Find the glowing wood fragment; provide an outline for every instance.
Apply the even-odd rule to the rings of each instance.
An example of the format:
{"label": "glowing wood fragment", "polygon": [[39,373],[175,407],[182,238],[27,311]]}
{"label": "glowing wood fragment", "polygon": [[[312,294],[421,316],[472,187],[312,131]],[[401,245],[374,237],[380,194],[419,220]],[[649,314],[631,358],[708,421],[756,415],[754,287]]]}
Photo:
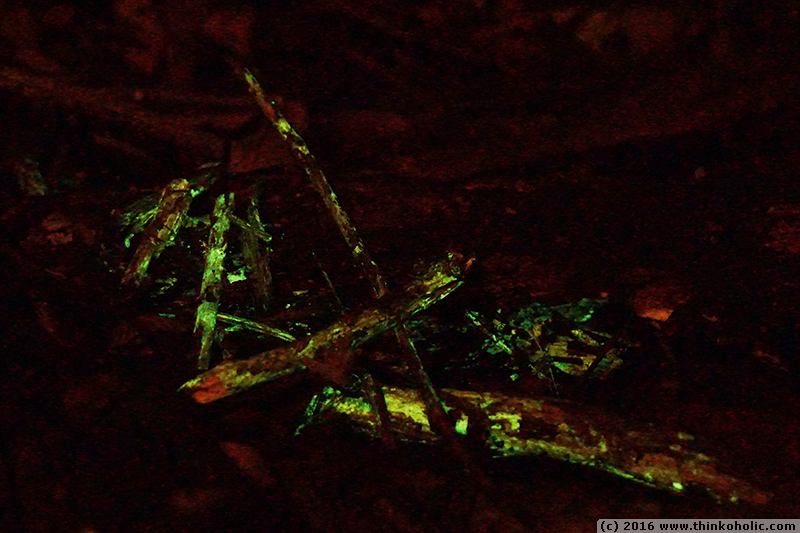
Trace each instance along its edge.
{"label": "glowing wood fragment", "polygon": [[290,147],[293,154],[302,166],[316,191],[320,194],[326,207],[333,218],[346,242],[354,258],[364,271],[370,281],[376,298],[380,298],[386,294],[387,290],[386,282],[382,273],[367,251],[356,230],[338,200],[322,170],[317,163],[301,136],[297,133],[283,116],[277,107],[277,103],[268,101],[259,83],[251,72],[244,70],[244,76],[251,93],[264,114]]}
{"label": "glowing wood fragment", "polygon": [[288,346],[265,352],[245,360],[223,362],[180,387],[200,403],[208,403],[247,389],[260,383],[273,381],[289,374],[307,369],[331,381],[339,383],[347,380],[353,355],[352,350],[368,340],[397,326],[416,313],[426,309],[449,294],[461,285],[461,275],[473,262],[455,254],[450,254],[445,260],[432,264],[424,274],[409,285],[394,302],[387,307],[378,309],[368,309],[343,318],[322,331],[294,342]]}
{"label": "glowing wood fragment", "polygon": [[[742,480],[719,471],[714,460],[705,454],[693,451],[688,446],[694,437],[681,432],[661,433],[651,428],[641,428],[609,413],[566,402],[507,396],[495,393],[486,393],[449,389],[438,391],[458,432],[479,438],[498,457],[545,455],[555,459],[590,467],[659,489],[681,494],[689,487],[702,489],[717,500],[735,503],[765,504],[772,496]],[[385,403],[389,413],[388,430],[401,439],[424,443],[438,442],[442,438],[434,432],[425,414],[425,404],[419,391],[383,386]],[[312,400],[313,412],[307,412],[311,423],[336,418],[345,418],[355,427],[376,438],[380,437],[378,416],[364,399],[348,397],[329,386],[316,398]]]}
{"label": "glowing wood fragment", "polygon": [[153,213],[142,214],[150,220],[142,239],[123,279],[123,284],[132,282],[138,285],[145,277],[151,260],[158,257],[166,247],[172,243],[183,222],[184,217],[190,205],[192,197],[191,191],[188,181],[184,179],[179,179],[173,181],[164,188],[159,202]]}
{"label": "glowing wood fragment", "polygon": [[230,228],[230,213],[233,208],[234,194],[230,193],[221,195],[217,198],[213,214],[213,224],[210,231],[206,255],[206,260],[200,293],[203,300],[197,310],[195,326],[195,331],[199,326],[202,332],[201,347],[198,363],[198,367],[203,370],[208,369],[210,358],[210,350],[214,339],[219,301],[222,291],[222,280],[224,272],[224,261],[226,254],[225,232]]}

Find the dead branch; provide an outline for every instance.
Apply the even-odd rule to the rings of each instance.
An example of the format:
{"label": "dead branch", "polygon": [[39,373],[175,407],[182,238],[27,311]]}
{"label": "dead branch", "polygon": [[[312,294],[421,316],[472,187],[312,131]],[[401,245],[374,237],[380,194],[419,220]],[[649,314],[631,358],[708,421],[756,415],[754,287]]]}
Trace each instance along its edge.
{"label": "dead branch", "polygon": [[461,277],[472,261],[457,254],[449,254],[447,259],[433,264],[422,276],[405,288],[403,294],[385,308],[369,309],[342,319],[324,330],[284,347],[260,354],[245,360],[224,362],[183,385],[180,389],[187,392],[199,403],[208,403],[242,391],[260,383],[267,382],[307,369],[333,382],[342,383],[347,381],[353,357],[353,350],[368,340],[401,324],[410,317],[445,297],[462,284]]}
{"label": "dead branch", "polygon": [[[661,433],[649,428],[643,428],[599,410],[592,410],[569,402],[510,397],[500,394],[444,389],[439,392],[455,424],[455,431],[463,435],[475,435],[498,457],[544,455],[558,460],[587,466],[656,488],[679,494],[691,487],[702,489],[718,500],[736,503],[765,504],[772,496],[743,481],[719,471],[713,458],[687,448],[694,437],[684,433]],[[419,391],[383,386],[384,399],[389,413],[390,430],[401,439],[417,442],[437,442],[442,438],[434,431],[425,411],[425,403]],[[330,388],[313,402],[315,410],[311,420],[321,420],[344,417],[354,426],[376,438],[380,437],[378,416],[365,399],[348,397]]]}

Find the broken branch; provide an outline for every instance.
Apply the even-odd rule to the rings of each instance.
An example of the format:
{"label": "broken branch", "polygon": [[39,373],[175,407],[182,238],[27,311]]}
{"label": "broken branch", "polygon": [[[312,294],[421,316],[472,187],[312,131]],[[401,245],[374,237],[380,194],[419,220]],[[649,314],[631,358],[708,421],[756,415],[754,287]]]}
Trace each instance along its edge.
{"label": "broken branch", "polygon": [[[477,436],[498,457],[545,455],[558,460],[583,465],[659,489],[679,494],[691,487],[700,488],[717,500],[735,503],[765,504],[771,496],[746,482],[719,471],[713,459],[706,455],[689,449],[693,436],[681,432],[661,433],[649,428],[640,428],[605,412],[587,409],[568,402],[504,396],[500,394],[444,389],[438,392],[455,422],[454,432]],[[383,386],[385,403],[389,412],[389,430],[404,440],[418,442],[437,442],[442,438],[434,431],[425,411],[425,403],[419,391]],[[330,387],[312,401],[315,409],[311,421],[345,417],[354,426],[376,438],[380,437],[378,417],[367,400],[348,397]]]}
{"label": "broken branch", "polygon": [[199,403],[208,403],[242,391],[260,383],[273,381],[290,374],[307,369],[336,382],[345,381],[353,356],[351,351],[372,338],[400,325],[411,316],[429,307],[449,294],[464,282],[460,278],[473,261],[451,252],[446,259],[431,265],[425,273],[406,288],[403,295],[385,309],[373,308],[344,318],[318,333],[296,341],[289,345],[244,360],[224,362],[183,385],[180,389],[187,392]]}

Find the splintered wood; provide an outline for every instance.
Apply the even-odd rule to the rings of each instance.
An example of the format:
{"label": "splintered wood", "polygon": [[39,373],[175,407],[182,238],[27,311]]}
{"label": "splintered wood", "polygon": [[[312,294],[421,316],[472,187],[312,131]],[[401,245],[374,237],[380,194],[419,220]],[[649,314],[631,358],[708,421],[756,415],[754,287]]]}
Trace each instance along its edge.
{"label": "splintered wood", "polygon": [[[735,503],[765,504],[772,496],[743,481],[719,471],[712,457],[688,449],[694,437],[684,433],[662,433],[650,428],[641,428],[606,412],[591,409],[567,402],[505,396],[500,394],[447,389],[439,391],[457,433],[479,439],[498,457],[544,455],[558,460],[587,466],[656,488],[679,494],[691,488],[703,490],[717,500]],[[441,436],[433,430],[426,414],[424,401],[419,391],[382,386],[382,392],[389,415],[388,430],[394,435],[406,441],[429,443],[441,441]],[[311,423],[343,417],[357,428],[376,438],[386,431],[370,402],[362,398],[349,397],[330,387],[311,401],[308,415]]]}
{"label": "splintered wood", "polygon": [[133,282],[135,285],[139,285],[146,275],[150,262],[161,254],[164,249],[172,243],[183,222],[184,217],[189,208],[192,198],[190,185],[186,179],[179,179],[172,182],[164,188],[159,202],[155,210],[146,212],[141,215],[150,219],[141,242],[122,280],[125,284]]}
{"label": "splintered wood", "polygon": [[411,316],[427,308],[448,295],[462,284],[461,277],[473,262],[457,254],[450,254],[447,258],[431,265],[423,275],[407,286],[403,293],[385,308],[368,309],[344,318],[316,334],[300,339],[285,347],[262,353],[248,359],[224,362],[183,385],[180,390],[187,392],[199,403],[208,403],[231,395],[261,383],[272,381],[303,370],[308,370],[332,382],[342,384],[348,380],[353,359],[353,350],[368,340],[400,325]]}

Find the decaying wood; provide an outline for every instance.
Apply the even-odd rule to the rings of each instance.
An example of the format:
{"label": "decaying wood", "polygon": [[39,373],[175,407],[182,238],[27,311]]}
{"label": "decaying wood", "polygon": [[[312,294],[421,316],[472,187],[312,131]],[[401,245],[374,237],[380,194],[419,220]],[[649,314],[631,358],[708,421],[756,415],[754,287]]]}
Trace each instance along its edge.
{"label": "decaying wood", "polygon": [[358,235],[356,230],[338,200],[322,170],[311,153],[303,139],[282,114],[275,102],[268,101],[258,81],[251,72],[244,70],[243,75],[256,102],[266,117],[291,149],[292,153],[306,173],[312,185],[321,197],[328,211],[331,215],[345,240],[356,262],[364,271],[372,286],[376,298],[382,298],[387,292],[386,281],[381,271],[371,257],[366,247]]}
{"label": "decaying wood", "polygon": [[238,328],[254,331],[264,335],[280,339],[288,342],[292,342],[296,340],[294,336],[287,332],[262,323],[235,316],[223,313],[217,313],[217,319],[222,322],[226,323]]}
{"label": "decaying wood", "polygon": [[198,368],[203,371],[208,368],[210,360],[210,351],[213,343],[216,330],[217,315],[222,291],[222,280],[224,273],[224,263],[227,245],[225,234],[230,226],[230,214],[233,210],[234,200],[234,193],[219,195],[216,201],[213,216],[213,223],[210,230],[206,253],[206,258],[200,294],[203,299],[196,312],[195,330],[201,328],[201,346],[198,361]]}
{"label": "decaying wood", "polygon": [[258,194],[254,193],[250,200],[247,223],[240,226],[244,229],[241,236],[243,255],[253,281],[255,293],[262,307],[266,309],[270,304],[272,297],[272,276],[270,264],[270,247],[271,237],[267,232],[261,221],[257,206]]}
{"label": "decaying wood", "polygon": [[163,189],[160,201],[152,213],[147,212],[138,214],[144,218],[149,218],[152,214],[142,239],[122,281],[126,283],[132,282],[137,285],[143,280],[146,275],[151,260],[157,258],[165,248],[172,243],[183,222],[184,217],[189,208],[192,199],[190,186],[187,180],[181,179],[172,182]]}
{"label": "decaying wood", "polygon": [[[742,480],[719,471],[714,460],[705,454],[692,451],[689,446],[694,437],[684,433],[661,433],[649,428],[641,428],[608,413],[565,402],[505,396],[500,394],[444,389],[438,392],[448,410],[456,432],[479,439],[498,457],[545,455],[558,460],[587,466],[656,488],[679,494],[691,488],[704,490],[717,500],[735,503],[765,504],[772,496]],[[431,443],[441,440],[425,413],[425,403],[419,391],[383,386],[384,399],[389,415],[389,429],[398,437],[409,441]],[[344,417],[354,426],[377,438],[381,437],[379,418],[371,407],[372,402],[359,398],[347,397],[330,387],[313,401],[312,421]]]}
{"label": "decaying wood", "polygon": [[244,360],[224,362],[183,385],[180,389],[187,392],[199,403],[207,403],[229,396],[258,384],[275,380],[293,373],[308,369],[330,381],[341,383],[348,381],[353,357],[352,351],[368,340],[401,324],[410,317],[445,297],[462,284],[461,277],[472,261],[457,254],[450,254],[445,260],[432,264],[422,276],[409,285],[395,301],[383,308],[369,309],[342,319],[324,330],[283,347]]}

